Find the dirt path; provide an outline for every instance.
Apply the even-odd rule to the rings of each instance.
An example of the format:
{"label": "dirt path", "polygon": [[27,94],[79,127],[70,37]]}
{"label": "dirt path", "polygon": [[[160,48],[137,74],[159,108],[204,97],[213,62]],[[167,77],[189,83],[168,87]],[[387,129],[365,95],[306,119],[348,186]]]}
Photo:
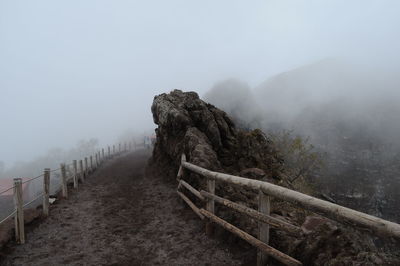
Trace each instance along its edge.
{"label": "dirt path", "polygon": [[240,254],[234,256],[223,243],[206,237],[200,220],[180,202],[173,186],[164,182],[161,177],[145,177],[144,168],[149,155],[142,152],[137,152],[110,161],[100,168],[81,185],[78,191],[71,190],[69,200],[62,200],[51,206],[49,218],[34,226],[28,227],[27,244],[18,246],[12,244],[7,251],[8,255],[0,260],[0,265],[219,265],[241,265]]}

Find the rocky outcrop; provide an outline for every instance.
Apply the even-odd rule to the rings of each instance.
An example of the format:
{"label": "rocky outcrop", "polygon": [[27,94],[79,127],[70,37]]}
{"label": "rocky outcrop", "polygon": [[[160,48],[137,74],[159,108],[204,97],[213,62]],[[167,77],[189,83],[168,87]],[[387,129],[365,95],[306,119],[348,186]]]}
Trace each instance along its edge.
{"label": "rocky outcrop", "polygon": [[245,132],[237,130],[234,124],[226,113],[201,100],[196,92],[183,92],[179,90],[175,90],[168,94],[162,94],[155,97],[152,106],[153,120],[158,126],[156,130],[156,141],[151,162],[155,164],[171,177],[176,176],[182,152],[186,154],[188,161],[211,170],[226,171],[233,173],[238,173],[249,168],[257,168],[279,179],[278,171],[280,164],[280,160],[274,156],[268,140],[259,130]]}

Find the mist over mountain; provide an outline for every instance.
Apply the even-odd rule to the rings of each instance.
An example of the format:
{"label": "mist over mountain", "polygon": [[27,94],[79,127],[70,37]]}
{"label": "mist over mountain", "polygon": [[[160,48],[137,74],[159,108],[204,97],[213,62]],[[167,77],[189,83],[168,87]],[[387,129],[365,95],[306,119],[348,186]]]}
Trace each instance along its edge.
{"label": "mist over mountain", "polygon": [[[400,141],[398,137],[400,133],[399,79],[395,72],[365,66],[336,59],[327,59],[273,76],[251,90],[243,82],[231,80],[218,83],[205,96],[206,100],[229,113],[235,120],[245,121],[244,126],[259,127],[268,132],[276,132],[288,130],[309,140],[321,154],[325,154],[325,165],[314,176],[322,191],[341,204],[390,219],[399,221],[400,217],[396,210],[400,197],[396,192],[400,187]],[[215,97],[219,95],[225,95],[225,97]]]}

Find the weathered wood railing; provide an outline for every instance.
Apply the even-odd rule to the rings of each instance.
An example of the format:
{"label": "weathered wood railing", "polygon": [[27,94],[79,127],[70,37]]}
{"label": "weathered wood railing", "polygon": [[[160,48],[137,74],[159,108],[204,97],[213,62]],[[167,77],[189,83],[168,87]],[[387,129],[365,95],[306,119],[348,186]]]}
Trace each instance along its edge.
{"label": "weathered wood railing", "polygon": [[[137,148],[136,142],[135,145],[124,143],[123,149],[120,143],[118,152],[113,144],[113,151],[111,154],[111,147],[108,145],[108,155],[105,155],[103,148],[94,154],[95,162],[93,162],[93,154],[81,160],[75,160],[70,164],[62,163],[58,169],[50,170],[49,168],[45,168],[43,174],[25,181],[20,178],[14,178],[14,185],[6,190],[0,192],[0,195],[13,189],[14,202],[15,208],[10,214],[0,221],[0,225],[13,217],[15,221],[15,233],[16,241],[21,244],[25,244],[24,211],[28,206],[42,198],[42,205],[43,217],[49,216],[50,196],[50,181],[51,173],[58,171],[60,171],[60,176],[61,178],[59,187],[55,189],[55,194],[61,193],[61,198],[68,198],[68,184],[73,183],[73,187],[77,189],[79,185],[79,182],[83,183],[85,179],[99,167],[103,163],[107,160]],[[22,185],[35,180],[42,177],[43,177],[43,192],[27,203],[24,203]],[[73,166],[73,171],[69,168]]]}
{"label": "weathered wood railing", "polygon": [[[329,202],[292,190],[267,182],[240,177],[208,170],[190,163],[186,161],[186,157],[183,153],[181,160],[181,164],[178,173],[177,178],[179,182],[178,189],[178,193],[183,199],[201,219],[207,218],[206,225],[206,234],[212,235],[212,222],[216,223],[258,248],[257,265],[266,265],[268,255],[287,265],[302,265],[301,262],[279,251],[268,245],[269,239],[269,227],[287,231],[296,234],[302,234],[301,228],[270,216],[270,197],[274,197],[294,204],[305,209],[322,215],[339,222],[359,226],[370,230],[381,235],[400,238],[400,225],[377,217],[360,212]],[[215,195],[215,181],[219,181],[234,185],[256,190],[259,194],[258,211],[236,203]],[[257,238],[243,231],[215,215],[215,202],[216,202],[258,221],[258,234]],[[197,190],[185,181],[184,176],[188,170],[203,177],[207,178],[207,191]],[[194,203],[179,190],[182,186],[195,196],[201,200],[206,202],[206,209],[197,207]]]}

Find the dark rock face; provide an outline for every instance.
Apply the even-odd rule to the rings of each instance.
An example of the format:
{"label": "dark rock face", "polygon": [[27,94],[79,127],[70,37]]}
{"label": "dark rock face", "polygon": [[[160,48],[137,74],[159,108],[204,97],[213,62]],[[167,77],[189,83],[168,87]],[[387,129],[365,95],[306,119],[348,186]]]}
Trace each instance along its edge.
{"label": "dark rock face", "polygon": [[222,112],[200,100],[198,96],[195,92],[190,92],[184,93],[178,90],[174,90],[169,94],[162,94],[155,97],[152,107],[153,119],[158,126],[156,130],[156,141],[153,153],[153,162],[159,165],[165,165],[172,170],[172,176],[176,175],[182,153],[185,153],[190,161],[203,167],[216,170],[220,168],[217,153],[229,148],[230,140],[234,138],[235,130],[232,121]]}
{"label": "dark rock face", "polygon": [[271,149],[268,141],[261,131],[242,132],[237,130],[231,119],[222,111],[213,106],[202,101],[195,92],[183,92],[179,90],[175,90],[168,94],[162,94],[155,97],[151,108],[154,121],[158,126],[156,130],[156,141],[153,153],[152,163],[156,163],[159,166],[166,166],[173,171],[168,175],[175,176],[179,166],[181,154],[185,153],[189,161],[195,164],[211,170],[226,171],[237,173],[247,168],[259,168],[271,174],[271,165],[279,165],[280,160],[271,156]]}

